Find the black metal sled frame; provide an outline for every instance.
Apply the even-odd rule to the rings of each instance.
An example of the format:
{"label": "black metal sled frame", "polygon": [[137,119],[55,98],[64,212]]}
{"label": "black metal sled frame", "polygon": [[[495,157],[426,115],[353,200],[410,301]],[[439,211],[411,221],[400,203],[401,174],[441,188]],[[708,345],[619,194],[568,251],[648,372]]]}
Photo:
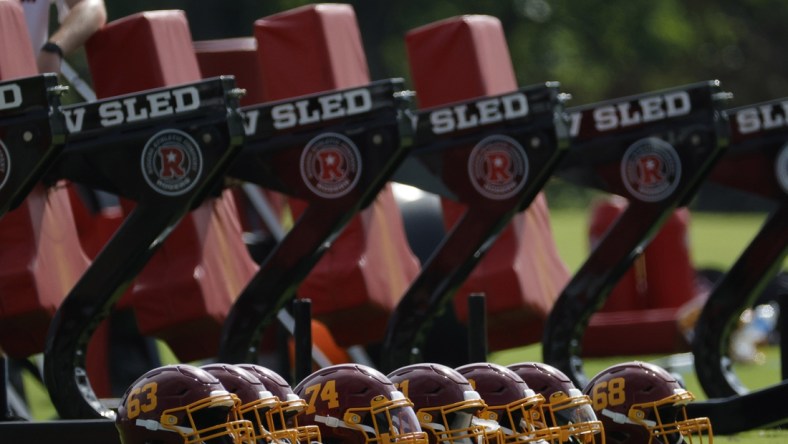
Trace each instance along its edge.
{"label": "black metal sled frame", "polygon": [[[718,81],[708,81],[680,87],[601,102],[570,109],[573,132],[572,146],[556,174],[571,182],[629,198],[629,206],[617,219],[560,294],[546,322],[543,338],[543,360],[566,373],[578,387],[583,387],[587,383],[581,356],[581,341],[591,315],[603,305],[615,284],[650,241],[673,210],[687,203],[729,144],[729,130],[722,106],[730,94],[722,92]],[[651,172],[655,161],[660,168]]]}
{"label": "black metal sled frame", "polygon": [[50,326],[45,348],[44,375],[51,399],[61,417],[67,419],[115,418],[115,413],[96,397],[85,370],[86,352],[89,339],[101,320],[107,316],[118,299],[184,215],[210,194],[221,189],[223,175],[243,143],[243,123],[238,104],[239,92],[232,77],[221,77],[196,83],[147,91],[64,108],[69,132],[65,147],[47,177],[51,181],[63,178],[132,200],[137,204],[61,304]]}
{"label": "black metal sled frame", "polygon": [[745,191],[774,201],[776,205],[758,232],[730,269],[712,289],[697,322],[692,346],[696,373],[700,383],[710,400],[691,404],[688,408],[697,416],[709,416],[714,426],[714,432],[720,434],[735,433],[755,428],[771,426],[788,421],[788,413],[773,407],[788,396],[788,380],[764,389],[751,392],[742,384],[733,370],[729,352],[730,336],[742,311],[752,305],[767,283],[779,270],[788,250],[788,130],[785,124],[787,99],[783,99],[727,110],[731,128],[731,147],[708,177],[710,181]]}
{"label": "black metal sled frame", "polygon": [[60,95],[68,88],[59,84],[56,75],[48,73],[41,75],[0,82],[0,218],[9,211],[19,206],[33,187],[41,178],[62,148],[66,137],[65,119],[60,110]]}
{"label": "black metal sled frame", "polygon": [[[451,198],[467,205],[467,210],[448,233],[399,302],[387,326],[381,354],[381,367],[386,372],[421,360],[421,349],[434,321],[515,214],[527,208],[544,185],[569,147],[569,128],[562,108],[566,96],[560,93],[557,82],[520,88],[517,92],[498,96],[479,98],[450,105],[419,111],[416,144],[405,173],[398,180]],[[496,171],[495,156],[505,156],[504,165],[512,168],[506,173]],[[490,119],[488,113],[495,108],[497,119]],[[507,182],[494,175],[512,175]]]}
{"label": "black metal sled frame", "polygon": [[410,149],[413,128],[405,114],[411,95],[404,91],[403,79],[386,79],[363,86],[315,94],[242,108],[246,117],[247,143],[229,172],[229,177],[257,184],[304,201],[309,204],[294,225],[261,263],[260,267],[234,303],[224,323],[218,357],[221,362],[256,362],[258,348],[263,330],[272,323],[279,311],[295,298],[296,289],[353,216],[372,202]]}

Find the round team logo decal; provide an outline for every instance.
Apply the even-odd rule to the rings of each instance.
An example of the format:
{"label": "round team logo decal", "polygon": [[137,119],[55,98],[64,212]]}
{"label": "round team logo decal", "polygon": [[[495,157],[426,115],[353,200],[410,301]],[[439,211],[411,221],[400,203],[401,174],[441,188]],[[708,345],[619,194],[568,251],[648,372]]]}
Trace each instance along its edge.
{"label": "round team logo decal", "polygon": [[673,146],[658,138],[645,138],[637,141],[628,148],[623,157],[621,164],[621,176],[625,187],[635,198],[647,202],[654,202],[662,200],[669,196],[677,187],[681,176],[681,163],[678,154]]}
{"label": "round team logo decal", "polygon": [[474,187],[481,195],[494,200],[504,200],[516,195],[524,186],[527,178],[529,167],[528,159],[522,146],[515,140],[510,137],[502,135],[494,135],[485,138],[474,147],[470,154],[468,162],[468,172],[470,180]]}
{"label": "round team logo decal", "polygon": [[10,154],[7,148],[4,143],[0,139],[0,190],[4,187],[10,176],[11,168]]}
{"label": "round team logo decal", "polygon": [[358,149],[350,139],[340,134],[334,133],[324,133],[314,137],[305,147],[300,158],[300,167],[302,178],[309,189],[317,195],[326,198],[338,198],[347,194],[353,189],[360,178],[361,172],[361,158]]}
{"label": "round team logo decal", "polygon": [[196,185],[202,171],[203,165],[202,155],[195,140],[183,131],[168,129],[155,134],[146,144],[142,152],[141,165],[144,178],[153,189],[161,194],[169,196],[177,196],[186,193]]}
{"label": "round team logo decal", "polygon": [[785,144],[782,148],[777,158],[775,163],[776,175],[778,182],[780,186],[785,193],[788,193],[788,144]]}

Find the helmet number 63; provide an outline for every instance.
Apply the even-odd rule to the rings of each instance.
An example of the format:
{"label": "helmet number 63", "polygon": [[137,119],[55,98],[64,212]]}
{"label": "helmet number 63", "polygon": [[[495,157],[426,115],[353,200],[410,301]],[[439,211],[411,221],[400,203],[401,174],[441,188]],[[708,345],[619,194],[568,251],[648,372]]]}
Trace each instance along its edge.
{"label": "helmet number 63", "polygon": [[594,385],[592,389],[592,395],[593,407],[595,411],[600,411],[610,406],[617,406],[622,404],[626,401],[625,386],[625,380],[622,376],[618,378],[613,378],[608,381],[601,381]]}
{"label": "helmet number 63", "polygon": [[156,395],[157,389],[157,382],[150,382],[141,387],[137,387],[131,390],[128,397],[127,408],[127,415],[129,419],[135,418],[142,412],[149,412],[156,408],[157,404],[157,399]]}

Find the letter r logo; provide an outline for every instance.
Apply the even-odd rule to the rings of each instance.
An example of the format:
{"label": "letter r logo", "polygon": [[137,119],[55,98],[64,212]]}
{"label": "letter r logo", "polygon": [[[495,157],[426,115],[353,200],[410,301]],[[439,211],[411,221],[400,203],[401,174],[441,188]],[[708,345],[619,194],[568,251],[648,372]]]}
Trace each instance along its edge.
{"label": "letter r logo", "polygon": [[487,172],[487,180],[493,183],[506,183],[511,180],[510,163],[510,158],[507,152],[499,151],[493,151],[486,153],[485,152]]}
{"label": "letter r logo", "polygon": [[343,178],[344,175],[341,169],[343,157],[339,150],[330,148],[324,148],[319,152],[317,156],[320,166],[320,179],[324,181],[334,181]]}
{"label": "letter r logo", "polygon": [[159,154],[161,158],[161,168],[160,177],[165,178],[172,178],[183,177],[185,174],[183,167],[184,155],[183,151],[179,147],[173,146],[164,146],[159,149]]}
{"label": "letter r logo", "polygon": [[659,156],[653,155],[645,155],[637,160],[638,175],[639,174],[641,183],[646,186],[653,185],[664,180],[662,173],[662,162]]}

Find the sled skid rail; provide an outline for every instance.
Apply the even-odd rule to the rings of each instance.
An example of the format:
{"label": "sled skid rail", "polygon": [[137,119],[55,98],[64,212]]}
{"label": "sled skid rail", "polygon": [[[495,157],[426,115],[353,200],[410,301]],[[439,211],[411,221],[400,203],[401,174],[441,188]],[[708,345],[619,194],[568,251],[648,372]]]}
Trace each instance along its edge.
{"label": "sled skid rail", "polygon": [[710,400],[692,408],[702,410],[707,408],[720,418],[715,423],[715,433],[719,424],[724,424],[725,430],[734,433],[788,420],[788,415],[765,407],[785,398],[788,387],[786,381],[776,386],[751,392],[743,385],[731,367],[732,360],[729,356],[730,336],[742,311],[752,305],[768,282],[780,269],[788,251],[788,180],[784,175],[788,154],[785,143],[788,138],[788,127],[773,124],[775,116],[783,119],[785,98],[725,111],[731,126],[731,145],[728,152],[710,174],[709,180],[724,186],[741,190],[773,201],[776,205],[758,232],[730,269],[717,283],[710,293],[696,325],[693,346],[695,369],[700,383]]}
{"label": "sled skid rail", "polygon": [[219,77],[198,82],[146,91],[63,108],[69,131],[65,146],[45,180],[54,181],[63,178],[131,200],[137,204],[60,305],[50,326],[45,347],[44,376],[53,403],[62,419],[114,418],[115,414],[96,397],[85,370],[87,343],[100,321],[106,317],[125,290],[185,214],[209,195],[220,189],[224,172],[243,143],[243,124],[238,105],[239,92],[232,77]]}
{"label": "sled skid rail", "polygon": [[[418,111],[415,145],[405,172],[398,174],[397,181],[439,193],[467,205],[467,210],[445,237],[401,299],[388,324],[381,354],[381,364],[384,373],[421,360],[421,348],[435,320],[513,216],[528,207],[546,182],[568,148],[569,130],[563,111],[564,94],[560,93],[558,83],[552,83],[523,87],[512,93],[475,99]],[[473,125],[456,125],[450,129],[435,124],[439,116],[472,115],[490,107],[498,103],[501,118],[495,121]],[[505,173],[495,170],[498,157],[504,161],[500,164],[512,167]],[[516,110],[509,114],[502,109]],[[500,172],[501,177],[491,177]]]}
{"label": "sled skid rail", "polygon": [[774,401],[778,399],[783,400],[788,396],[788,381],[784,381],[773,386],[749,393],[699,402],[692,402],[686,405],[688,417],[708,417],[713,425],[714,435],[729,435],[748,430],[769,428],[784,424],[788,421],[784,409],[776,408],[769,409],[765,406],[775,406]]}
{"label": "sled skid rail", "polygon": [[587,383],[581,357],[582,339],[591,317],[603,304],[616,283],[646,246],[672,211],[679,206],[686,205],[728,145],[729,129],[722,108],[729,95],[722,91],[718,81],[708,81],[670,89],[610,100],[568,109],[572,122],[572,146],[558,169],[558,176],[570,182],[625,197],[629,200],[629,205],[613,224],[560,294],[546,322],[543,337],[543,360],[565,372],[577,386],[582,387]]}
{"label": "sled skid rail", "polygon": [[26,422],[19,421],[5,422],[0,422],[0,433],[7,442],[29,442],[33,443],[46,442],[56,442],[60,444],[120,444],[120,439],[114,421],[106,419],[92,419],[90,420],[61,420]]}
{"label": "sled skid rail", "polygon": [[371,203],[409,151],[413,129],[410,119],[404,115],[409,103],[402,79],[386,79],[358,87],[337,90],[241,108],[246,117],[247,138],[245,146],[228,173],[230,177],[262,186],[306,202],[307,207],[292,227],[262,262],[259,269],[235,301],[223,325],[218,357],[221,362],[256,362],[258,346],[264,329],[274,321],[278,312],[294,299],[296,289],[351,218]]}
{"label": "sled skid rail", "polygon": [[0,82],[0,218],[9,211],[19,206],[33,187],[41,178],[62,148],[66,137],[65,121],[60,109],[60,96],[68,88],[59,84],[56,75],[48,73],[41,75]]}

